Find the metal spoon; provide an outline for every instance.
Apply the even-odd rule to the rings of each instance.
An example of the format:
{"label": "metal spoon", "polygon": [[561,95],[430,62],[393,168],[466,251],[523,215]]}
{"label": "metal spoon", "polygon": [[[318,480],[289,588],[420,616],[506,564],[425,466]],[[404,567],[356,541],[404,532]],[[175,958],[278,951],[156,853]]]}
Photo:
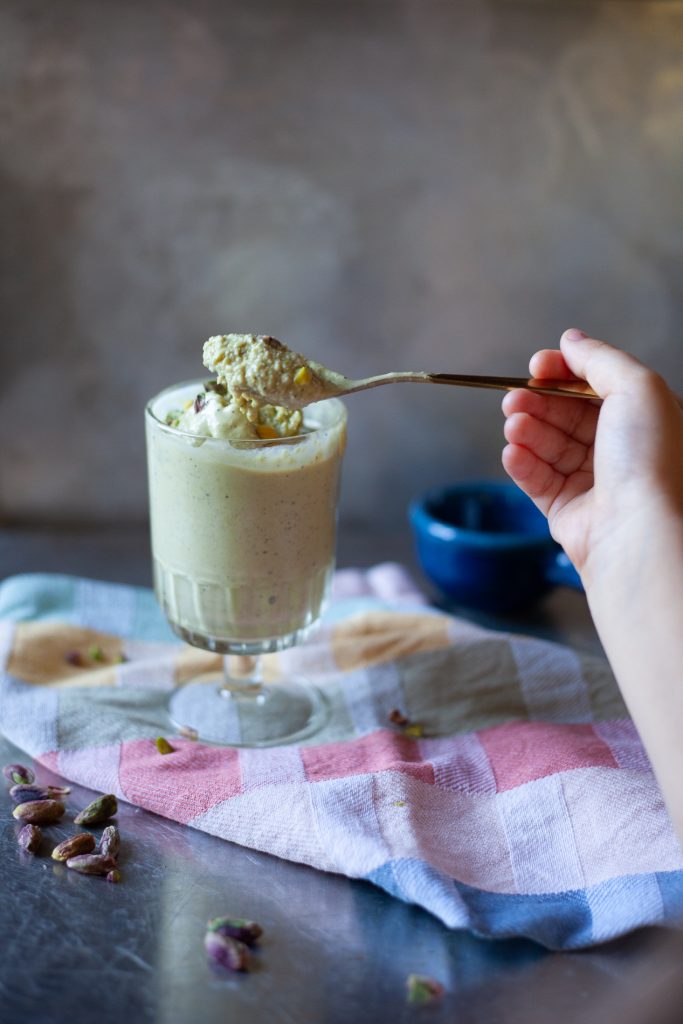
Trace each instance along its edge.
{"label": "metal spoon", "polygon": [[519,388],[535,391],[545,394],[601,400],[591,387],[584,381],[524,378],[498,376],[458,375],[442,373],[410,372],[396,372],[355,380],[348,379],[339,374],[328,374],[326,381],[326,396],[336,395],[340,396],[386,384],[406,382],[423,383],[432,383],[510,391]]}

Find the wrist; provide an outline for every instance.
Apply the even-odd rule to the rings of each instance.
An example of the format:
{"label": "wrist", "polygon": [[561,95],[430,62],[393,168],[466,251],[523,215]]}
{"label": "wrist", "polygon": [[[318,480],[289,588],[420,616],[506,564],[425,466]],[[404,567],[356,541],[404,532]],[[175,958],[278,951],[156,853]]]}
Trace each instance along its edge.
{"label": "wrist", "polygon": [[664,607],[667,602],[680,600],[683,559],[683,516],[661,503],[658,507],[648,506],[641,516],[624,519],[619,529],[611,531],[592,545],[581,571],[581,578],[596,626],[601,634],[615,625],[620,636],[631,627],[640,632],[646,619]]}

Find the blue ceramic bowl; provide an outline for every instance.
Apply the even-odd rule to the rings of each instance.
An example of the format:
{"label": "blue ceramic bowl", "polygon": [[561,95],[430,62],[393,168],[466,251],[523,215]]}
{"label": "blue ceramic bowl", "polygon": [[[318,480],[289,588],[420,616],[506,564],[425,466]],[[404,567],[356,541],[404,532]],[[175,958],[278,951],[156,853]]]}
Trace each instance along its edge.
{"label": "blue ceramic bowl", "polygon": [[488,612],[499,613],[518,611],[531,607],[557,584],[582,589],[578,574],[558,544],[552,540],[545,517],[514,483],[486,481],[453,485],[431,491],[411,502],[409,513],[419,560],[426,575],[445,596],[457,604]]}

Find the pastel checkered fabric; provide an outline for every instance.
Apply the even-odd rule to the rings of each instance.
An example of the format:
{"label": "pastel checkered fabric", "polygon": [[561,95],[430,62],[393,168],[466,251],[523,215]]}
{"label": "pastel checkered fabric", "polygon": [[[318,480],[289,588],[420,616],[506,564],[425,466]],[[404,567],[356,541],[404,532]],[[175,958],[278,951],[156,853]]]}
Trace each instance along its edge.
{"label": "pastel checkered fabric", "polygon": [[[219,667],[216,656],[177,643],[149,591],[58,576],[19,576],[0,584],[0,726],[7,737],[62,776],[226,839],[323,870],[370,880],[398,898],[424,907],[452,928],[468,928],[485,936],[527,936],[553,949],[590,946],[646,924],[673,924],[683,917],[683,857],[642,746],[605,664],[559,646],[520,636],[490,632],[429,609],[398,566],[384,565],[367,572],[338,572],[335,599],[319,630],[305,645],[267,658],[267,674],[275,681],[293,669],[308,675],[329,697],[333,713],[324,731],[302,745],[261,750],[214,748],[169,735],[176,752],[161,757],[153,743],[167,693],[199,672]],[[410,738],[388,720],[393,707],[424,727],[424,738]],[[75,667],[65,657],[70,650],[99,646],[104,659]]]}

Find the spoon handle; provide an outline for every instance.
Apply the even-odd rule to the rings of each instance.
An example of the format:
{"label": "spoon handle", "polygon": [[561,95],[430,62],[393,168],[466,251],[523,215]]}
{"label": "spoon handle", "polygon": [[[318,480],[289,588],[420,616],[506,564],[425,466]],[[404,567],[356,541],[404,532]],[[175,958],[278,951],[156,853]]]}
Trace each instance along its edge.
{"label": "spoon handle", "polygon": [[480,375],[457,375],[442,373],[410,372],[397,372],[356,380],[345,380],[344,387],[340,389],[340,394],[363,390],[381,385],[405,382],[446,384],[450,385],[511,391],[517,388],[536,391],[546,394],[581,398],[602,401],[599,397],[585,381],[569,380],[542,379]]}
{"label": "spoon handle", "polygon": [[439,373],[427,374],[427,379],[431,382],[460,386],[492,389],[509,391],[518,388],[536,391],[546,394],[583,398],[595,400],[601,400],[592,388],[584,381],[540,379],[496,376],[458,375]]}

